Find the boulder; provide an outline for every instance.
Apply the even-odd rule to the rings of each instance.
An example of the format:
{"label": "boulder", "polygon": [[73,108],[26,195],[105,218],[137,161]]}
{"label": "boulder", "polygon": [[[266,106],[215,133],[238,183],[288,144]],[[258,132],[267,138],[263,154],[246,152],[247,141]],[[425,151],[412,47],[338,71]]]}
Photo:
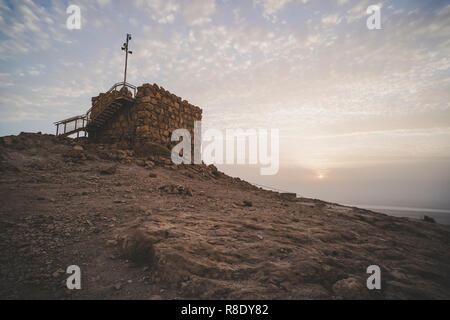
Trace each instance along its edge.
{"label": "boulder", "polygon": [[106,168],[101,169],[100,173],[103,175],[111,175],[116,173],[117,169],[117,165],[113,165],[115,166],[111,166]]}
{"label": "boulder", "polygon": [[121,250],[125,258],[137,263],[143,264],[150,265],[154,264],[155,260],[155,251],[153,245],[153,241],[140,230],[133,231],[122,240]]}
{"label": "boulder", "polygon": [[364,299],[368,299],[370,296],[367,287],[365,287],[365,283],[364,279],[360,279],[352,277],[348,277],[348,278],[337,281],[332,287],[333,292],[338,298],[354,300]]}
{"label": "boulder", "polygon": [[170,159],[171,154],[170,150],[164,146],[163,146],[159,144],[150,142],[145,142],[147,143],[143,143],[135,145],[134,150],[137,156],[142,157],[160,156],[169,157]]}

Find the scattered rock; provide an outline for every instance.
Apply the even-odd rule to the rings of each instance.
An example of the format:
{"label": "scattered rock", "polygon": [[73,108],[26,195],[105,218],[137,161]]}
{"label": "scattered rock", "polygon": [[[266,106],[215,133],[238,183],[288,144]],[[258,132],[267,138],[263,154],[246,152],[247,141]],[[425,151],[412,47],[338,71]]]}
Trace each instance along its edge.
{"label": "scattered rock", "polygon": [[155,253],[152,240],[148,237],[142,232],[142,231],[138,230],[133,232],[124,238],[122,244],[122,252],[125,258],[137,263],[152,265],[155,261]]}
{"label": "scattered rock", "polygon": [[431,223],[436,223],[435,219],[431,217],[425,215],[423,219],[423,221]]}
{"label": "scattered rock", "polygon": [[190,178],[194,178],[194,175],[192,173],[188,172],[184,172],[184,175]]}
{"label": "scattered rock", "polygon": [[368,290],[365,286],[365,283],[363,279],[359,279],[351,277],[338,281],[333,285],[332,289],[335,295],[339,298],[355,300],[360,299],[366,299],[368,296]]}
{"label": "scattered rock", "polygon": [[295,193],[281,193],[280,196],[283,199],[290,201],[295,201],[297,198],[297,194]]}
{"label": "scattered rock", "polygon": [[191,188],[189,187],[188,186],[185,190],[185,194],[192,197],[193,196],[193,192]]}
{"label": "scattered rock", "polygon": [[145,166],[145,161],[141,159],[137,159],[139,160],[136,160],[136,165],[143,167]]}
{"label": "scattered rock", "polygon": [[145,166],[147,169],[151,169],[155,167],[155,163],[152,161],[149,160],[145,161]]}
{"label": "scattered rock", "polygon": [[63,154],[63,158],[64,158],[66,162],[70,162],[79,163],[87,159],[85,155],[82,151],[78,150],[76,150],[72,148],[72,149],[68,151]]}
{"label": "scattered rock", "polygon": [[117,240],[107,240],[107,245],[112,246],[116,246],[117,244]]}
{"label": "scattered rock", "polygon": [[22,172],[24,171],[22,167],[18,165],[12,165],[11,168],[14,172],[20,173],[24,173]]}
{"label": "scattered rock", "polygon": [[117,165],[114,165],[103,169],[101,169],[100,174],[105,175],[111,175],[116,173],[117,169]]}
{"label": "scattered rock", "polygon": [[160,156],[170,158],[171,153],[169,149],[161,145],[160,144],[147,142],[148,143],[137,145],[135,146],[134,150],[137,156],[143,157]]}
{"label": "scattered rock", "polygon": [[193,190],[189,187],[182,186],[182,185],[169,184],[160,187],[160,190],[170,194],[175,194],[184,195],[193,196]]}
{"label": "scattered rock", "polygon": [[60,275],[65,273],[65,271],[61,269],[59,269],[55,271],[52,275],[53,278],[58,278]]}

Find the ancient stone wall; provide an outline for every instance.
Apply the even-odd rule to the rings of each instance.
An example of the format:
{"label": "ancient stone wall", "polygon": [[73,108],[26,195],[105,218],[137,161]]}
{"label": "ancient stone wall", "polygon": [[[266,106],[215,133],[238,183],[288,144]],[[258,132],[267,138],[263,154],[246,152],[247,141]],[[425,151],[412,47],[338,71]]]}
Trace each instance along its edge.
{"label": "ancient stone wall", "polygon": [[[181,128],[189,130],[191,134],[192,142],[194,141],[194,122],[202,120],[202,109],[191,104],[161,87],[155,85],[145,84],[138,88],[133,102],[125,105],[115,112],[113,116],[100,128],[93,132],[89,132],[89,137],[97,142],[118,144],[124,147],[140,145],[150,142],[156,143],[164,146],[170,148],[177,143],[171,143],[171,135],[174,130]],[[93,97],[93,103],[99,98]]]}
{"label": "ancient stone wall", "polygon": [[186,101],[164,89],[154,85],[146,84],[138,88],[136,99],[136,110],[137,114],[136,129],[136,139],[135,143],[139,143],[147,141],[159,142],[167,146],[171,146],[170,136],[173,131],[179,128],[190,130],[192,138],[194,135],[194,122],[202,120],[202,110],[198,107],[191,105]]}

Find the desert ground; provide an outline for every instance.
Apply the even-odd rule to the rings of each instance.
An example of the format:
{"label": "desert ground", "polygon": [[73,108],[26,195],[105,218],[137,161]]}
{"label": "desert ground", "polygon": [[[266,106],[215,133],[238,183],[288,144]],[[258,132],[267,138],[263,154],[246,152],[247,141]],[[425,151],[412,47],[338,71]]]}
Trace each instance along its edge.
{"label": "desert ground", "polygon": [[[165,152],[157,151],[144,157],[131,150],[122,150],[113,146],[93,144],[84,139],[76,140],[35,133],[24,133],[18,136],[0,137],[0,299],[422,299],[450,299],[450,226],[406,218],[398,218],[355,208],[263,190],[237,178],[228,177],[213,166],[199,165],[172,165]],[[66,268],[71,265],[81,267],[82,290],[66,289]],[[368,290],[366,268],[371,265],[381,266],[382,290]]]}

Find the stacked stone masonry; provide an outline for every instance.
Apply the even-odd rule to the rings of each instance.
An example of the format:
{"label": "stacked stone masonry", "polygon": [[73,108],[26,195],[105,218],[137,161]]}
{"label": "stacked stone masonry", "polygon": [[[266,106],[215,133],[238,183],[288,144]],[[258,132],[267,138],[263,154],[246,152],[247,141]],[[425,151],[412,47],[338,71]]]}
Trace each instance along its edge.
{"label": "stacked stone masonry", "polygon": [[[132,102],[123,104],[102,127],[89,131],[89,138],[97,142],[102,143],[116,144],[125,147],[140,145],[150,142],[155,143],[171,148],[176,142],[171,142],[171,135],[174,130],[181,128],[187,129],[191,134],[192,141],[194,141],[194,122],[202,120],[202,109],[191,104],[161,87],[155,85],[145,84],[137,89],[137,93]],[[100,98],[104,99],[106,94],[102,94],[97,97],[92,98],[93,106]],[[118,94],[113,91],[107,95]]]}

